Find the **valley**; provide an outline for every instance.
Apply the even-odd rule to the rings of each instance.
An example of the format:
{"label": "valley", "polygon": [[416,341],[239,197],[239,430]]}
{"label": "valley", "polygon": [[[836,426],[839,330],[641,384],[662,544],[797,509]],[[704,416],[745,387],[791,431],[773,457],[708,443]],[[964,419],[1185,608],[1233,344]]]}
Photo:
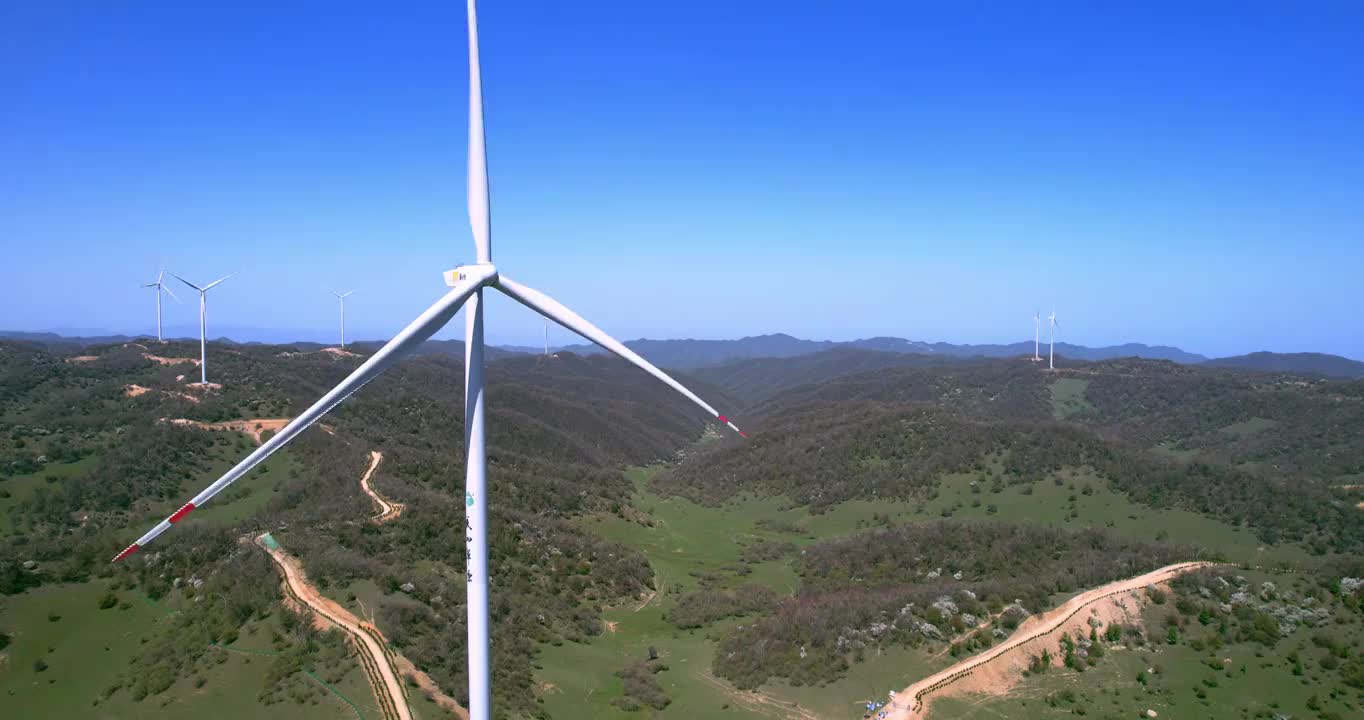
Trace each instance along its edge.
{"label": "valley", "polygon": [[[1360,383],[1126,360],[1096,363],[1055,375],[1004,359],[885,363],[841,348],[828,355],[707,367],[708,394],[751,409],[750,440],[720,437],[686,408],[604,358],[506,358],[489,365],[499,422],[490,438],[493,568],[501,602],[493,614],[495,690],[508,718],[861,718],[865,703],[905,697],[969,667],[975,680],[930,695],[929,717],[1061,717],[1084,707],[1099,715],[1234,718],[1257,711],[1346,717],[1360,708],[1361,597],[1345,580],[1362,576]],[[131,528],[158,519],[280,427],[297,405],[362,358],[273,347],[237,348],[217,364],[224,386],[194,403],[177,395],[174,343],[149,360],[135,345],[80,349],[80,363],[42,349],[0,342],[0,452],[8,470],[1,481],[0,692],[31,712],[142,718],[166,712],[263,717],[454,717],[464,702],[462,480],[458,467],[462,405],[458,359],[429,354],[403,364],[182,523],[179,541],[112,568],[106,557]],[[1142,575],[1182,562],[1218,564],[1159,582],[1159,602]],[[983,686],[975,663],[1017,645],[1006,664]],[[1032,640],[1047,618],[1084,605],[1072,623]],[[1093,640],[1074,622],[1102,617]],[[1119,598],[1123,613],[1085,614]],[[1277,687],[1277,709],[1263,702],[1262,686]],[[279,550],[241,542],[268,534]]]}

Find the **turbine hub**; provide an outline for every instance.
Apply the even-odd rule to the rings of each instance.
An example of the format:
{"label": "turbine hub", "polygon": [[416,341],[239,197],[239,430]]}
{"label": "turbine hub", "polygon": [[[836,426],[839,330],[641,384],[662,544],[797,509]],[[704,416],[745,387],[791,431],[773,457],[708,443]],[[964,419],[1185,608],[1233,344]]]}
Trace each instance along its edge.
{"label": "turbine hub", "polygon": [[445,284],[450,287],[454,287],[457,283],[475,281],[483,285],[497,277],[496,267],[490,263],[473,263],[475,264],[462,265],[443,273]]}

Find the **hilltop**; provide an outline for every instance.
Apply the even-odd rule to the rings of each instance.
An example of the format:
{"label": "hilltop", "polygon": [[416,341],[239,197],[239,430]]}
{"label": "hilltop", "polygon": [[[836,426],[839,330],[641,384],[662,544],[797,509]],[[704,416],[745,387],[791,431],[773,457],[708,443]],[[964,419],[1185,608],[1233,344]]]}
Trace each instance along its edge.
{"label": "hilltop", "polygon": [[1221,367],[1231,367],[1272,372],[1289,372],[1343,378],[1364,378],[1364,362],[1354,360],[1336,355],[1320,353],[1278,353],[1262,351],[1244,355],[1221,358],[1205,361],[1206,365]]}

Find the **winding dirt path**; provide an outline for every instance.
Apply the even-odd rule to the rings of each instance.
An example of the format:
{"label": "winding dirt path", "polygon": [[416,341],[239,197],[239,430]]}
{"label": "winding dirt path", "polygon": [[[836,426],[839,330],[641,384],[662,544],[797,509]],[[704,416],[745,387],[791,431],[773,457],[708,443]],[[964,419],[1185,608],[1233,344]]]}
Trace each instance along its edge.
{"label": "winding dirt path", "polygon": [[362,489],[372,500],[380,512],[371,518],[372,522],[382,524],[400,516],[405,506],[403,504],[388,501],[372,487],[371,482],[373,476],[383,459],[382,453],[378,451],[371,451],[370,455],[371,459],[370,463],[360,482]]}
{"label": "winding dirt path", "polygon": [[[966,692],[1001,694],[1021,678],[1021,671],[1033,656],[1041,653],[1043,647],[1056,651],[1048,641],[1057,630],[1072,629],[1088,634],[1090,616],[1105,622],[1131,617],[1132,612],[1121,595],[1166,582],[1185,573],[1215,565],[1210,562],[1187,562],[1170,565],[1132,578],[1121,580],[1080,593],[1054,609],[1024,621],[1010,638],[991,648],[914,683],[897,694],[897,706],[890,709],[887,720],[913,720],[927,715],[932,701],[945,695]],[[1026,652],[1012,652],[1021,649]]]}

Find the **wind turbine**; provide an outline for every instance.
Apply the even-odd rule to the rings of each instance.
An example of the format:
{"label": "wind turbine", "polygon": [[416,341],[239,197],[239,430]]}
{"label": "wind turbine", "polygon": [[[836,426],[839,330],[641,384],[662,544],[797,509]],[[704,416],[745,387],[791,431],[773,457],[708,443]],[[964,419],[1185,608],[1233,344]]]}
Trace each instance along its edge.
{"label": "wind turbine", "polygon": [[179,302],[178,298],[163,281],[166,272],[163,268],[158,274],[156,281],[152,283],[142,285],[143,288],[156,288],[156,316],[157,338],[158,342],[163,342],[162,331],[162,309],[161,294],[163,291]]}
{"label": "wind turbine", "polygon": [[345,314],[344,310],[345,306],[344,302],[346,297],[353,294],[353,290],[342,293],[332,291],[331,293],[340,300],[340,348],[345,349]]}
{"label": "wind turbine", "polygon": [[201,384],[207,385],[206,372],[206,294],[209,290],[233,276],[235,273],[229,274],[202,287],[198,286],[171,272],[172,276],[199,292],[200,302],[201,355]]}
{"label": "wind turbine", "polygon": [[1050,316],[1049,314],[1050,334],[1049,361],[1049,369],[1054,370],[1054,355],[1055,333],[1058,324],[1056,318],[1056,312],[1054,306]]}
{"label": "wind turbine", "polygon": [[484,290],[497,290],[586,339],[596,343],[665,383],[728,427],[744,435],[732,422],[680,383],[570,309],[541,292],[511,279],[492,263],[490,210],[475,0],[467,0],[470,94],[468,152],[468,208],[477,261],[443,273],[450,290],[340,383],[230,470],[116,556],[115,563],[133,554],[255,467],[380,373],[411,352],[449,322],[462,305],[465,309],[465,347],[466,553],[469,707],[471,720],[487,720],[491,714],[491,690],[489,656],[484,367]]}
{"label": "wind turbine", "polygon": [[548,320],[545,320],[544,329],[544,357],[549,357],[548,344]]}
{"label": "wind turbine", "polygon": [[1033,361],[1038,363],[1041,359],[1039,354],[1040,342],[1040,310],[1036,310],[1034,315],[1035,327],[1035,347]]}

